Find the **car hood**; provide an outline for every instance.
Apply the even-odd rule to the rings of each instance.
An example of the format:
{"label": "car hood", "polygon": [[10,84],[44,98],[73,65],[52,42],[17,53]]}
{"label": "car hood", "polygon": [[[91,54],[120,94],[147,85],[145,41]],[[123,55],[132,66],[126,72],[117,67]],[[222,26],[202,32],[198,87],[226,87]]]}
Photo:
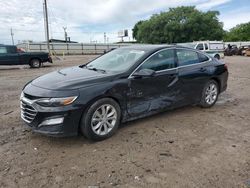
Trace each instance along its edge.
{"label": "car hood", "polygon": [[42,88],[52,90],[67,90],[78,89],[83,87],[87,87],[92,85],[99,84],[108,80],[112,78],[113,75],[108,73],[104,73],[87,69],[86,68],[76,67],[69,67],[71,68],[66,68],[61,70],[55,71],[39,77],[35,79],[30,83],[33,85]]}

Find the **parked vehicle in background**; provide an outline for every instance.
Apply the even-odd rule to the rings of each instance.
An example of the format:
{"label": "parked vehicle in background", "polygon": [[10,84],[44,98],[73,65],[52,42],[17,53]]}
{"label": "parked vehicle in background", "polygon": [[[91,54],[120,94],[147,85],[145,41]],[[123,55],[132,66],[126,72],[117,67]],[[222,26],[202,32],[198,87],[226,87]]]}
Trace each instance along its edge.
{"label": "parked vehicle in background", "polygon": [[227,47],[224,52],[224,55],[227,56],[240,55],[239,53],[239,49],[238,49],[237,45],[232,45],[228,44]]}
{"label": "parked vehicle in background", "polygon": [[247,56],[250,56],[250,49],[249,47],[246,51],[245,49],[245,54],[243,55]]}
{"label": "parked vehicle in background", "polygon": [[48,52],[24,52],[23,50],[19,49],[15,46],[11,45],[0,45],[0,65],[26,65],[26,64],[33,68],[37,68],[41,67],[42,63],[47,62],[53,63],[52,62],[52,60]]}
{"label": "parked vehicle in background", "polygon": [[228,73],[227,66],[222,62],[200,51],[180,46],[154,45],[137,45],[116,49],[101,56],[86,64],[55,71],[37,78],[27,83],[23,89],[20,99],[21,101],[21,117],[33,131],[44,134],[58,136],[69,136],[76,135],[80,132],[89,139],[96,140],[103,140],[113,135],[117,129],[120,123],[148,116],[159,112],[192,104],[196,104],[207,109],[215,104],[220,93],[226,90],[227,86]]}
{"label": "parked vehicle in background", "polygon": [[198,50],[206,52],[206,53],[215,58],[218,59],[224,58],[224,45],[223,41],[194,41],[196,42],[188,43],[180,43],[178,44],[187,47],[193,48]]}
{"label": "parked vehicle in background", "polygon": [[240,46],[238,51],[238,55],[247,56],[248,53],[249,55],[250,49],[250,45],[246,45],[244,46]]}

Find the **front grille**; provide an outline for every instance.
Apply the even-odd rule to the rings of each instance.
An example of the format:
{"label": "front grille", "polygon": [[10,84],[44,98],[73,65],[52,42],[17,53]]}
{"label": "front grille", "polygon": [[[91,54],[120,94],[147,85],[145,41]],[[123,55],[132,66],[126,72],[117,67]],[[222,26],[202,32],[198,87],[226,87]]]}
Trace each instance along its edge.
{"label": "front grille", "polygon": [[37,113],[36,109],[31,106],[31,105],[26,102],[22,100],[21,101],[21,105],[20,103],[21,111],[21,118],[28,123],[31,123],[34,119]]}
{"label": "front grille", "polygon": [[39,97],[34,96],[24,93],[24,97],[30,100],[35,100],[41,98]]}

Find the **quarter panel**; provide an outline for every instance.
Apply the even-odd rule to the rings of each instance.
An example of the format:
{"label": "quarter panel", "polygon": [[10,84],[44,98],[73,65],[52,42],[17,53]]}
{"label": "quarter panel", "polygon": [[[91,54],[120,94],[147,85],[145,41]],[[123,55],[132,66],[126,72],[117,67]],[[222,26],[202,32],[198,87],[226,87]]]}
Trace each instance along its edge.
{"label": "quarter panel", "polygon": [[206,63],[203,63],[195,65],[196,64],[189,66],[179,67],[179,79],[181,80],[182,88],[182,96],[184,100],[184,103],[189,104],[194,103],[200,100],[202,90],[205,84],[210,78],[214,71],[214,69],[210,61]]}

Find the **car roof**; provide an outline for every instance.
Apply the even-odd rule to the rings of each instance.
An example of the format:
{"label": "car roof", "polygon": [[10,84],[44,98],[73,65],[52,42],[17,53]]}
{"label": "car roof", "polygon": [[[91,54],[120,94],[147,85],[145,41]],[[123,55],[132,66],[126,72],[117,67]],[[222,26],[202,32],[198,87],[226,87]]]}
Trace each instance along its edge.
{"label": "car roof", "polygon": [[0,44],[0,46],[5,47],[14,47],[14,45],[10,45]]}
{"label": "car roof", "polygon": [[122,47],[125,49],[138,50],[148,51],[147,52],[151,51],[155,51],[166,48],[170,48],[177,47],[190,49],[190,48],[179,45],[155,45],[144,44],[140,45],[134,45]]}

